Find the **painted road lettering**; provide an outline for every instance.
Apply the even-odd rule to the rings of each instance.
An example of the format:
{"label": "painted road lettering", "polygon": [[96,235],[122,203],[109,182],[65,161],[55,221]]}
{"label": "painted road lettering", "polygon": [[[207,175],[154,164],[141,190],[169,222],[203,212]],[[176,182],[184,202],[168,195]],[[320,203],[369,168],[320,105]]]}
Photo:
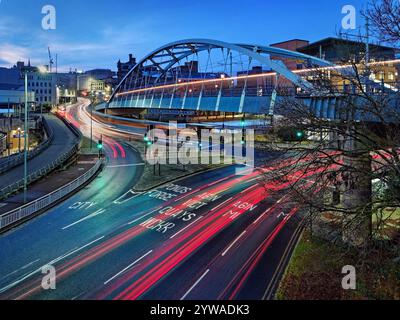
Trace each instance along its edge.
{"label": "painted road lettering", "polygon": [[89,209],[97,204],[96,202],[77,202],[75,203],[68,208],[71,210],[85,210]]}
{"label": "painted road lettering", "polygon": [[154,230],[161,233],[165,234],[168,230],[173,229],[175,226],[175,224],[171,222],[167,222],[160,219],[152,218],[150,218],[144,222],[140,224],[141,226],[150,230]]}

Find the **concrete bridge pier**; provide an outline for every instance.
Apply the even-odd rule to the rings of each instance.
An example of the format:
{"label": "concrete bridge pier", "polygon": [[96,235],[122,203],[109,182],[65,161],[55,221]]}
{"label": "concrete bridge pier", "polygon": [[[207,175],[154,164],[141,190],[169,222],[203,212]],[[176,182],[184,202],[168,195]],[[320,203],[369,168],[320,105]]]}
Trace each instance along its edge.
{"label": "concrete bridge pier", "polygon": [[345,169],[345,173],[343,187],[342,202],[342,206],[345,211],[342,220],[342,240],[346,243],[358,247],[364,247],[370,242],[372,230],[372,192],[371,169],[371,159],[370,152],[363,146],[358,145],[353,136],[346,136],[344,144],[344,153],[343,158]]}

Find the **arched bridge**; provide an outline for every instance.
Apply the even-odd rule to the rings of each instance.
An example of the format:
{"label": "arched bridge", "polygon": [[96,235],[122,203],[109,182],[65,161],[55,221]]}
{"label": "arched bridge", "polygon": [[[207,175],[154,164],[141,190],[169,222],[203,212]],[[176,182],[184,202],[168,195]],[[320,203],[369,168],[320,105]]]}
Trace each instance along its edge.
{"label": "arched bridge", "polygon": [[[262,114],[273,114],[275,101],[280,95],[294,95],[310,93],[314,88],[310,82],[301,77],[300,72],[292,71],[286,66],[290,63],[295,66],[301,65],[306,67],[326,67],[333,66],[329,62],[311,56],[274,47],[245,44],[233,44],[220,41],[204,39],[193,39],[174,42],[166,45],[150,53],[137,64],[125,77],[117,87],[105,108],[123,108],[191,110],[200,112],[205,111]],[[316,103],[321,105],[320,109],[330,113],[329,108],[324,105],[325,101],[311,102],[316,109]]]}

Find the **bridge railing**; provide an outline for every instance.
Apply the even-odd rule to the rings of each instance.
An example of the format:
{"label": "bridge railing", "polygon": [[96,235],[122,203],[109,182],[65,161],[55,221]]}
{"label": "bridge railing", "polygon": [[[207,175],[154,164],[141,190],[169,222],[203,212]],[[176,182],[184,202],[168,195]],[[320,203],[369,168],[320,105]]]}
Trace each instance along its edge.
{"label": "bridge railing", "polygon": [[68,184],[56,190],[51,193],[25,205],[21,207],[6,213],[0,216],[0,231],[5,228],[31,216],[49,207],[63,199],[65,197],[73,192],[86,183],[91,180],[101,167],[103,163],[103,161],[99,159],[93,167],[88,171],[84,174]]}

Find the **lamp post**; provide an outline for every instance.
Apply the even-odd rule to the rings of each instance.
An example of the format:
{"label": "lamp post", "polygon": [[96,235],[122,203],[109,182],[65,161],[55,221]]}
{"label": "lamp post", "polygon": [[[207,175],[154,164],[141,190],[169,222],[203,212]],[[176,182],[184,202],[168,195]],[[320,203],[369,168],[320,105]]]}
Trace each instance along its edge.
{"label": "lamp post", "polygon": [[91,114],[90,119],[90,148],[92,151],[93,145],[93,106],[94,100],[93,95],[93,91],[91,91],[91,97],[90,114]]}
{"label": "lamp post", "polygon": [[20,126],[17,130],[18,134],[18,151],[20,154],[21,150],[21,129]]}
{"label": "lamp post", "polygon": [[24,203],[26,203],[27,193],[27,174],[28,169],[27,165],[28,155],[28,78],[27,71],[25,71],[25,98],[24,123]]}

